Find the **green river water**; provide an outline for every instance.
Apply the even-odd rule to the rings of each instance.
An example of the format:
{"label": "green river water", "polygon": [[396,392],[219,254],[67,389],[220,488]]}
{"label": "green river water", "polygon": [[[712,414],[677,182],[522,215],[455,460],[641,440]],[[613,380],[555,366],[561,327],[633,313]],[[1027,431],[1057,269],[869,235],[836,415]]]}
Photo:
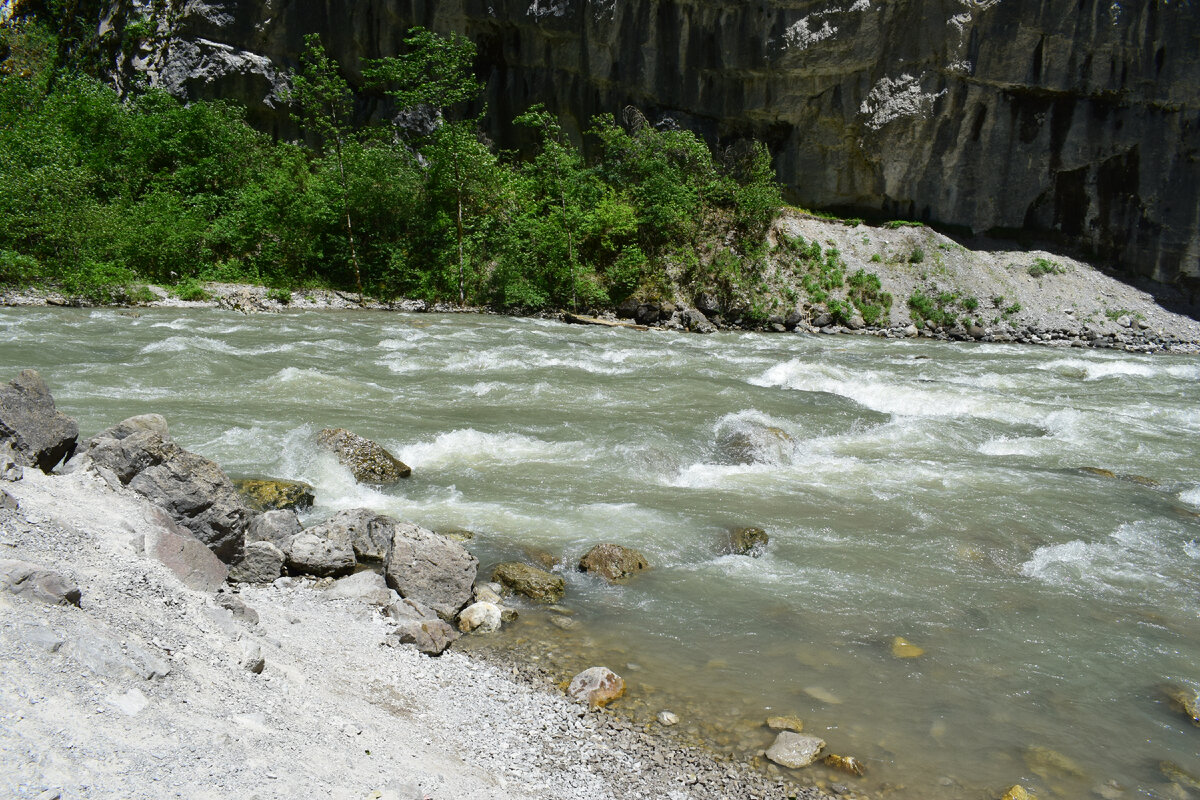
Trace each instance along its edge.
{"label": "green river water", "polygon": [[[469,528],[482,568],[541,549],[569,566],[593,543],[612,540],[644,551],[653,568],[622,586],[609,586],[565,568],[573,629],[560,630],[534,609],[486,646],[517,648],[561,672],[604,662],[630,681],[626,710],[647,721],[664,708],[680,714],[682,728],[716,748],[750,758],[772,740],[761,721],[769,714],[795,714],[834,751],[864,762],[865,777],[834,776],[817,765],[792,778],[840,781],[870,794],[903,798],[994,798],[1016,782],[1049,797],[1198,797],[1200,791],[1160,762],[1200,776],[1200,731],[1162,697],[1161,684],[1200,685],[1200,359],[1078,350],[877,340],[869,337],[634,332],[501,317],[334,312],[244,316],[218,311],[144,310],[135,318],[111,310],[0,309],[0,375],[36,367],[86,437],[134,413],[161,412],[180,445],[217,460],[232,477],[265,475],[306,480],[317,488],[316,516],[364,505],[437,529]],[[325,426],[343,426],[382,443],[414,469],[412,479],[384,490],[360,486],[313,442]],[[760,559],[722,552],[730,527],[764,527],[772,541]],[[899,635],[925,651],[918,658],[896,658],[891,645]]]}

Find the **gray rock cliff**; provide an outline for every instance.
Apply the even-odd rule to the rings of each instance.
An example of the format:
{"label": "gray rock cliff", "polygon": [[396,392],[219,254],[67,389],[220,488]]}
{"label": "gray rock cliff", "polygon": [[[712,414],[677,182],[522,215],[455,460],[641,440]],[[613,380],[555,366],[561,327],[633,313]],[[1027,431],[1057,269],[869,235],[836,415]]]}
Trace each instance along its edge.
{"label": "gray rock cliff", "polygon": [[[1122,265],[1126,272],[1166,282],[1200,280],[1200,15],[1191,0],[1045,0],[1036,4],[1005,0],[625,0],[457,0],[272,0],[268,2],[171,0],[154,36],[115,66],[127,78],[136,73],[189,97],[235,97],[252,105],[251,119],[279,131],[288,127],[278,97],[305,33],[317,31],[354,78],[364,58],[394,54],[412,24],[462,32],[476,42],[492,118],[504,122],[534,102],[544,102],[578,133],[593,116],[636,105],[652,120],[672,119],[723,143],[754,135],[770,144],[780,177],[802,205],[881,212],[985,231],[1025,229],[1055,236]],[[136,9],[121,0],[104,24],[119,27]]]}

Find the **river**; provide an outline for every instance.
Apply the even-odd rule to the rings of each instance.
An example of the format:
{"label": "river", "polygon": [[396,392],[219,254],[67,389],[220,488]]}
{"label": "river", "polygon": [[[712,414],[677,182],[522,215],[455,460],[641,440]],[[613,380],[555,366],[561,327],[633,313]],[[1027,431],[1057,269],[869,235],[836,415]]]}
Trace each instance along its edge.
{"label": "river", "polygon": [[[860,758],[868,772],[859,779],[812,766],[795,778],[842,782],[875,795],[908,798],[996,797],[1015,782],[1050,797],[1178,797],[1160,762],[1200,775],[1200,732],[1161,695],[1161,684],[1200,685],[1200,359],[1071,349],[880,340],[872,337],[640,332],[491,316],[324,312],[245,316],[223,311],[45,309],[0,309],[0,375],[36,367],[86,437],[131,414],[161,412],[179,444],[216,460],[233,477],[266,475],[307,480],[317,488],[313,518],[364,505],[437,529],[467,529],[483,567],[541,550],[565,565],[571,629],[546,624],[553,614],[532,609],[488,644],[477,636],[469,647],[513,647],[562,671],[604,662],[628,679],[627,710],[641,720],[670,708],[692,736],[749,759],[772,740],[762,721],[769,714],[796,714],[837,753]],[[343,426],[380,442],[413,468],[412,479],[385,489],[358,486],[313,440],[325,426]],[[622,586],[609,586],[569,569],[587,548],[605,540],[637,547],[653,567]],[[763,527],[771,542],[760,558],[725,553],[730,528]],[[897,658],[896,636],[924,652]]]}

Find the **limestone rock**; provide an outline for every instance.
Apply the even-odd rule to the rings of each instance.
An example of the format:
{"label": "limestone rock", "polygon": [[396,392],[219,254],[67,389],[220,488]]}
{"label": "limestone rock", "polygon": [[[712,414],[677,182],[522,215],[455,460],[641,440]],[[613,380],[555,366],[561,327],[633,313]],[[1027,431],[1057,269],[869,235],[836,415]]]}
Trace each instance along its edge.
{"label": "limestone rock", "polygon": [[391,543],[384,564],[384,571],[388,584],[403,597],[414,599],[431,608],[444,620],[452,621],[460,610],[471,601],[473,585],[477,574],[478,561],[459,543],[451,541],[412,523],[399,522],[394,525]]}
{"label": "limestone rock", "polygon": [[70,605],[81,606],[81,592],[78,586],[65,576],[57,571],[19,560],[3,559],[0,563],[0,589],[15,595],[36,600],[53,605]]}
{"label": "limestone rock", "polygon": [[492,579],[499,583],[509,591],[542,603],[554,603],[562,599],[565,593],[565,583],[564,578],[520,562],[505,562],[497,565],[493,570]]}
{"label": "limestone rock", "polygon": [[214,599],[216,606],[228,610],[234,620],[253,627],[258,624],[260,620],[258,613],[235,594],[227,593],[218,593]]}
{"label": "limestone rock", "polygon": [[187,529],[226,564],[240,559],[244,532],[252,512],[245,506],[232,483],[214,462],[181,448],[167,437],[165,420],[157,415],[144,415],[128,419],[89,440],[87,452],[95,466],[109,470],[118,480],[168,512],[177,523]]}
{"label": "limestone rock", "polygon": [[473,588],[473,596],[476,602],[487,602],[499,605],[503,602],[501,597],[502,587],[499,583],[491,582],[478,582]]}
{"label": "limestone rock", "polygon": [[45,382],[36,371],[27,368],[8,384],[0,388],[0,443],[7,443],[11,449],[11,459],[18,465],[35,466],[48,474],[62,461],[71,457],[75,450],[78,437],[78,425],[74,420],[59,412]]}
{"label": "limestone rock", "polygon": [[776,763],[789,768],[801,768],[809,765],[816,760],[820,752],[825,746],[825,742],[819,738],[789,731],[780,732],[766,753],[766,757]]}
{"label": "limestone rock", "polygon": [[293,538],[285,553],[287,566],[294,573],[301,573],[319,576],[335,576],[348,574],[354,570],[356,561],[352,545],[344,529],[336,527],[315,526],[302,532]]}
{"label": "limestone rock", "polygon": [[259,511],[266,511],[287,509],[303,510],[311,507],[315,499],[314,488],[310,485],[300,481],[277,479],[243,479],[234,481],[235,486],[250,508]]}
{"label": "limestone rock", "polygon": [[16,482],[22,480],[23,476],[23,467],[18,461],[18,457],[15,451],[12,449],[10,440],[0,443],[0,481],[11,482]]}
{"label": "limestone rock", "polygon": [[581,558],[578,567],[580,571],[601,576],[610,581],[621,580],[649,567],[645,558],[639,551],[616,544],[607,543],[594,546]]}
{"label": "limestone rock", "polygon": [[344,429],[323,429],[317,437],[318,444],[323,448],[332,452],[337,456],[340,463],[349,468],[356,481],[364,483],[390,484],[411,476],[411,469],[398,460],[383,447],[372,441]]}
{"label": "limestone rock", "polygon": [[586,704],[593,710],[606,706],[624,695],[626,688],[624,679],[607,668],[598,666],[587,669],[573,677],[567,689],[567,694],[575,701]]}
{"label": "limestone rock", "polygon": [[729,535],[729,552],[736,555],[746,555],[754,557],[758,557],[765,553],[770,538],[764,529],[753,527],[744,527],[732,530]]}
{"label": "limestone rock", "polygon": [[371,605],[385,607],[399,599],[398,595],[386,585],[386,581],[382,574],[374,571],[362,571],[339,579],[328,589],[328,595],[335,598],[356,600]]}
{"label": "limestone rock", "polygon": [[477,602],[468,606],[460,612],[458,620],[458,629],[463,632],[491,633],[501,628],[501,610],[498,605],[488,602]]}
{"label": "limestone rock", "polygon": [[678,724],[680,720],[678,715],[668,710],[663,710],[656,715],[656,719],[661,725],[668,726],[672,726]]}
{"label": "limestone rock", "polygon": [[168,567],[186,586],[196,590],[210,592],[216,591],[226,580],[228,569],[205,544],[196,539],[188,530],[179,525],[163,510],[155,508],[152,513],[153,527],[145,534],[143,543],[146,554]]}
{"label": "limestone rock", "polygon": [[384,611],[387,616],[398,621],[392,635],[398,644],[410,644],[426,654],[435,656],[439,655],[459,637],[458,633],[433,610],[412,599],[401,599],[390,604]]}
{"label": "limestone rock", "polygon": [[284,552],[288,550],[293,539],[301,533],[302,527],[296,514],[292,509],[268,511],[254,516],[247,527],[244,538],[246,545],[257,542],[268,542]]}
{"label": "limestone rock", "polygon": [[280,577],[285,559],[284,553],[274,544],[268,541],[254,541],[245,545],[242,557],[229,568],[228,580],[237,583],[270,583]]}
{"label": "limestone rock", "polygon": [[253,674],[261,674],[265,667],[265,659],[260,646],[252,642],[242,642],[240,649],[240,654],[239,663],[242,668]]}
{"label": "limestone rock", "polygon": [[382,562],[386,557],[398,522],[394,519],[367,509],[360,508],[340,511],[321,524],[322,529],[329,530],[336,528],[340,531],[338,535],[348,538],[358,560],[363,562],[370,561]]}

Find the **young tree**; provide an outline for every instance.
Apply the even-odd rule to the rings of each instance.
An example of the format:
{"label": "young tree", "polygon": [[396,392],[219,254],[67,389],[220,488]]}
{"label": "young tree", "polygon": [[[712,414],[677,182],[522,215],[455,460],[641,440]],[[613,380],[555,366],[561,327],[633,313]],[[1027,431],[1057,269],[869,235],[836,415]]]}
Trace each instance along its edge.
{"label": "young tree", "polygon": [[295,115],[297,122],[318,136],[326,153],[332,147],[341,188],[344,224],[360,303],[363,302],[362,276],[355,242],[345,165],[344,148],[352,133],[351,116],[353,105],[353,97],[346,81],[339,73],[337,63],[328,57],[317,33],[305,36],[305,49],[301,56],[301,70],[292,76],[291,101],[297,104],[300,112]]}

